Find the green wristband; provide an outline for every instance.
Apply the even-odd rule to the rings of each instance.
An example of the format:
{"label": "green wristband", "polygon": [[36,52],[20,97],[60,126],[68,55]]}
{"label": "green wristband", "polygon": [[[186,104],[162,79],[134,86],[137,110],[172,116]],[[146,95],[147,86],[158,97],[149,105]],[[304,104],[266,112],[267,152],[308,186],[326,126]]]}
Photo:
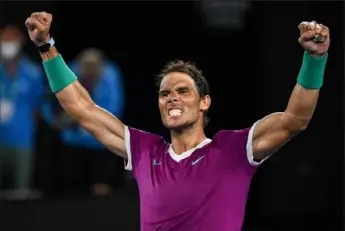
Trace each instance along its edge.
{"label": "green wristband", "polygon": [[63,89],[72,83],[77,79],[76,75],[71,71],[60,54],[52,59],[43,62],[43,65],[48,78],[49,83],[51,90],[55,93]]}
{"label": "green wristband", "polygon": [[301,85],[303,88],[308,89],[319,89],[322,87],[323,83],[324,73],[328,57],[328,53],[321,57],[317,57],[309,55],[306,51],[304,53],[302,66],[299,73],[297,80],[297,83]]}

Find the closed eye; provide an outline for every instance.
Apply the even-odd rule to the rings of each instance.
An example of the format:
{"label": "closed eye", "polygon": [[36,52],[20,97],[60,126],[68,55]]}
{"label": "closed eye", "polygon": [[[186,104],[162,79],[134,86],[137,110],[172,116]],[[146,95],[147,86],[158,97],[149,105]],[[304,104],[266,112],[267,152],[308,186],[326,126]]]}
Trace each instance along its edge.
{"label": "closed eye", "polygon": [[159,91],[159,96],[162,97],[166,97],[170,94],[169,93],[168,91],[161,91],[160,93]]}
{"label": "closed eye", "polygon": [[178,91],[179,94],[184,94],[189,92],[189,89],[187,88],[179,88]]}

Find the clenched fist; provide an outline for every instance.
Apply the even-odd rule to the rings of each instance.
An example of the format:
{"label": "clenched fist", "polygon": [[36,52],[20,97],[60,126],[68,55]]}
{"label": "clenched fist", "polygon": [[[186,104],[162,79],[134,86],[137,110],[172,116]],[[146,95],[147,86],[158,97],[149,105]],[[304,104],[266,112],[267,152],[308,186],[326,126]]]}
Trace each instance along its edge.
{"label": "clenched fist", "polygon": [[325,26],[321,24],[319,24],[314,21],[310,22],[302,22],[298,27],[300,31],[300,36],[298,40],[300,44],[309,54],[313,55],[322,56],[328,51],[330,43],[330,36],[328,27]]}
{"label": "clenched fist", "polygon": [[30,17],[26,20],[25,24],[28,30],[29,35],[31,40],[32,41],[37,45],[38,45],[49,42],[50,38],[50,37],[49,33],[52,20],[52,15],[48,13],[44,12],[35,12],[37,13],[32,13]]}

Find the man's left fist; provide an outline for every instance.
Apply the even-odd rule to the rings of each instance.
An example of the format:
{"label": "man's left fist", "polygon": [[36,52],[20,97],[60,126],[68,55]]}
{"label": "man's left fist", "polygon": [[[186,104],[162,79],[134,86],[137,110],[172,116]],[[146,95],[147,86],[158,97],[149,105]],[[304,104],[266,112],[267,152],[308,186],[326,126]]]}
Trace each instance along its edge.
{"label": "man's left fist", "polygon": [[328,50],[330,43],[330,38],[329,29],[328,27],[321,24],[319,24],[314,21],[310,22],[302,22],[298,27],[300,31],[300,36],[298,40],[298,41],[301,45],[309,54],[314,55],[321,56],[325,54]]}

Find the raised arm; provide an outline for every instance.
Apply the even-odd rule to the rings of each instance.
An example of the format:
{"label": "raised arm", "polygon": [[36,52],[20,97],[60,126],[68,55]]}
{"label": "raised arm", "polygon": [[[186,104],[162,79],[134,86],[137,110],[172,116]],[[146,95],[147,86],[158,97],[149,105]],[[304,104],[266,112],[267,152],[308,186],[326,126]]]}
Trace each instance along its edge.
{"label": "raised arm", "polygon": [[323,82],[323,77],[328,55],[327,53],[330,42],[329,31],[327,27],[320,24],[304,22],[299,25],[301,35],[298,41],[305,50],[301,69],[297,79],[297,83],[290,97],[286,110],[282,113],[274,113],[265,117],[256,124],[253,131],[253,144],[252,142],[254,160],[262,160],[274,152],[287,142],[294,136],[306,128],[312,117],[318,100],[319,92]]}
{"label": "raised arm", "polygon": [[66,113],[75,119],[85,129],[92,134],[109,149],[115,153],[127,159],[127,157],[124,140],[125,132],[125,126],[120,120],[95,104],[86,90],[81,85],[72,71],[66,65],[62,57],[58,52],[55,46],[44,45],[52,41],[50,37],[49,32],[52,20],[52,15],[44,12],[34,13],[27,19],[25,23],[27,27],[30,38],[39,48],[43,63],[49,82],[50,86]]}

